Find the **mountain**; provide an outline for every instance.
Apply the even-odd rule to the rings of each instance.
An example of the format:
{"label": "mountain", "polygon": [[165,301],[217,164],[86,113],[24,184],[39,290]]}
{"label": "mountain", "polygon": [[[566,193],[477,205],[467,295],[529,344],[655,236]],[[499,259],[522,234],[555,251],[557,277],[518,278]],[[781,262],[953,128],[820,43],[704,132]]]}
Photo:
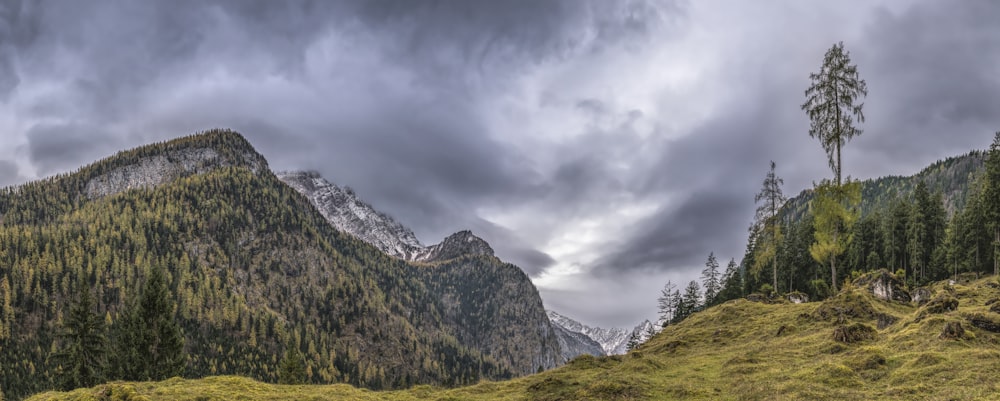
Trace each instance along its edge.
{"label": "mountain", "polygon": [[977,280],[973,277],[951,282],[938,282],[923,288],[931,298],[923,303],[882,300],[859,283],[822,302],[792,303],[761,303],[738,299],[708,308],[670,326],[630,354],[601,357],[580,356],[563,367],[524,378],[502,382],[486,382],[455,389],[435,389],[424,386],[395,392],[370,392],[342,386],[276,386],[236,377],[216,377],[199,380],[169,380],[158,383],[116,383],[68,393],[49,393],[36,396],[29,401],[65,401],[110,393],[152,400],[244,398],[251,401],[296,399],[439,400],[663,400],[902,400],[923,399],[994,400],[1000,388],[996,381],[1000,334],[1000,309],[995,305],[1000,293],[996,276]]}
{"label": "mountain", "polygon": [[[97,300],[97,313],[114,323],[153,269],[163,269],[185,337],[186,377],[237,374],[265,381],[276,381],[278,362],[287,344],[293,344],[305,357],[308,383],[343,382],[374,389],[407,387],[419,383],[449,386],[515,377],[556,366],[560,360],[558,342],[533,285],[519,268],[482,253],[415,265],[391,256],[365,241],[338,230],[306,198],[271,173],[265,160],[238,132],[215,130],[122,152],[69,173],[0,190],[0,390],[10,400],[51,387],[57,370],[46,356],[59,347],[55,332],[79,282],[89,283]],[[436,255],[455,256],[451,248]],[[455,241],[471,243],[466,236]]]}
{"label": "mountain", "polygon": [[[284,182],[304,195],[334,228],[375,246],[387,254],[405,260],[431,266],[426,269],[436,278],[433,289],[440,294],[446,305],[445,314],[462,344],[471,344],[479,351],[506,361],[515,361],[523,373],[530,373],[540,368],[549,368],[562,361],[558,356],[562,350],[558,335],[545,316],[537,291],[523,272],[516,266],[504,263],[495,257],[492,247],[484,240],[465,230],[452,234],[436,245],[423,246],[411,230],[362,200],[350,188],[342,188],[324,179],[317,172],[283,172],[276,175]],[[509,349],[523,349],[528,346],[530,358],[511,353]],[[535,330],[526,336],[522,332],[526,326]]]}
{"label": "mountain", "polygon": [[422,262],[432,262],[448,260],[467,255],[477,255],[494,256],[494,251],[487,242],[467,231],[460,231],[448,237],[440,243],[432,246],[423,246],[410,229],[363,201],[349,188],[342,188],[324,179],[317,172],[284,172],[276,174],[281,180],[307,197],[320,213],[336,228],[371,244],[389,255],[409,261]]}
{"label": "mountain", "polygon": [[[941,193],[945,209],[949,216],[965,206],[971,185],[983,171],[986,153],[982,151],[973,151],[964,155],[952,157],[933,163],[916,174],[909,176],[886,176],[862,181],[862,195],[861,214],[866,215],[877,210],[886,210],[892,201],[899,199],[910,199],[918,181],[926,182],[929,191]],[[782,211],[793,221],[798,221],[807,213],[809,202],[813,199],[812,189],[805,189],[797,196],[790,198]]]}
{"label": "mountain", "polygon": [[[590,327],[555,311],[547,310],[547,315],[553,326],[558,328],[565,332],[582,334],[599,345],[602,353],[582,352],[575,354],[579,355],[583,353],[597,356],[602,355],[618,355],[626,353],[629,340],[634,332],[638,338],[640,343],[648,340],[650,331],[658,331],[658,327],[648,320],[642,322],[631,330],[616,328],[605,329],[598,327]],[[586,347],[586,344],[576,344],[570,343],[571,347],[578,349]],[[567,354],[566,349],[563,354]]]}

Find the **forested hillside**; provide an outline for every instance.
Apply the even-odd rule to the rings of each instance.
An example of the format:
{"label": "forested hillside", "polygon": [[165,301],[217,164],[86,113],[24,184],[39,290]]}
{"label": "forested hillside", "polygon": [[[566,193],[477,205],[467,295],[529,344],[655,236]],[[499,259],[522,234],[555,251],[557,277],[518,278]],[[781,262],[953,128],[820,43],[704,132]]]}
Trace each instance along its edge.
{"label": "forested hillside", "polygon": [[[537,292],[519,268],[485,256],[453,260],[430,266],[414,266],[383,253],[368,244],[333,229],[302,195],[280,182],[267,168],[266,162],[238,133],[214,131],[121,153],[72,173],[2,190],[0,202],[0,388],[9,400],[54,387],[61,372],[50,356],[65,345],[58,335],[80,285],[90,287],[97,300],[93,311],[107,324],[106,336],[113,350],[122,335],[124,317],[153,273],[164,275],[174,318],[183,330],[185,362],[182,372],[186,378],[232,373],[271,382],[278,380],[279,361],[289,348],[304,355],[304,381],[315,383],[344,382],[371,388],[405,387],[417,383],[452,385],[512,377],[555,365],[559,353],[550,327],[535,327],[524,322],[547,321]],[[111,380],[124,368],[110,358],[101,378]]]}
{"label": "forested hillside", "polygon": [[[847,244],[841,259],[838,281],[848,280],[861,273],[887,267],[915,285],[941,279],[965,272],[985,274],[994,272],[993,239],[992,224],[987,217],[992,200],[985,192],[991,185],[986,166],[992,157],[1000,163],[1000,155],[992,150],[988,152],[978,151],[936,162],[913,176],[892,176],[860,181],[861,197],[855,220],[850,221]],[[762,239],[773,237],[752,226],[745,255],[740,267],[741,280],[733,283],[741,287],[738,291],[728,290],[725,300],[755,292],[775,291],[781,293],[800,291],[815,299],[823,299],[831,293],[829,270],[815,261],[810,248],[815,242],[815,222],[812,208],[813,190],[806,190],[786,202],[775,220],[780,224],[778,248],[773,252]],[[770,288],[770,269],[764,274],[755,259],[773,260],[771,255],[777,255],[778,288]]]}

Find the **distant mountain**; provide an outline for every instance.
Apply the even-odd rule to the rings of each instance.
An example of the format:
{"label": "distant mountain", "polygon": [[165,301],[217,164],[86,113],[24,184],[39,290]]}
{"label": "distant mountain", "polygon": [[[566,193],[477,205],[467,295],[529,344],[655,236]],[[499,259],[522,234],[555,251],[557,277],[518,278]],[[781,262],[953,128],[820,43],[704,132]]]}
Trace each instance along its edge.
{"label": "distant mountain", "polygon": [[[658,332],[659,328],[647,319],[631,329],[613,328],[607,329],[589,326],[554,311],[546,310],[547,315],[554,326],[570,333],[580,333],[598,344],[603,354],[596,354],[585,352],[595,356],[606,355],[618,355],[626,353],[629,340],[632,334],[636,333],[640,343],[647,341],[649,337],[648,333],[652,330]],[[582,344],[576,347],[583,348]]]}
{"label": "distant mountain", "polygon": [[[57,368],[47,356],[59,346],[55,333],[80,281],[93,287],[99,315],[114,322],[153,268],[164,270],[185,337],[186,377],[236,374],[274,382],[277,378],[278,362],[287,344],[293,344],[304,355],[308,383],[344,382],[371,388],[398,388],[420,383],[448,386],[514,377],[557,366],[561,359],[557,339],[534,286],[520,269],[497,259],[468,233],[444,241],[422,264],[409,263],[338,229],[305,197],[270,173],[266,160],[237,132],[217,130],[122,152],[73,172],[0,190],[0,390],[10,400],[51,387]],[[416,240],[388,242],[408,235],[385,217],[384,245],[419,246]],[[350,211],[367,224],[372,219],[359,204]]]}

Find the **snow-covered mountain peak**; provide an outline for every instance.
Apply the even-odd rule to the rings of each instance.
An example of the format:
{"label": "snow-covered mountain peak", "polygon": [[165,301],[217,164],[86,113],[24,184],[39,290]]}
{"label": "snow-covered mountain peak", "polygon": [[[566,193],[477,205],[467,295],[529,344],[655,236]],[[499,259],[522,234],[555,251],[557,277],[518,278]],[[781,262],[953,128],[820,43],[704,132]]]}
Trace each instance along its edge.
{"label": "snow-covered mountain peak", "polygon": [[640,344],[646,341],[650,338],[650,333],[656,333],[661,330],[655,324],[648,320],[642,322],[630,330],[621,328],[608,328],[592,327],[579,322],[571,318],[551,310],[545,310],[551,323],[561,327],[568,331],[581,333],[589,337],[598,343],[607,355],[626,354],[629,340],[634,332]]}

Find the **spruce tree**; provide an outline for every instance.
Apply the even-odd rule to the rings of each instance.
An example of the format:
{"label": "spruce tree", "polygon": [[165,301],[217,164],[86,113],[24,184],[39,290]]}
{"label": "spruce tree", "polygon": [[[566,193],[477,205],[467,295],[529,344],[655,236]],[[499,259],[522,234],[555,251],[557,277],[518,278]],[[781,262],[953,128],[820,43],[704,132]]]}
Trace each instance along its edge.
{"label": "spruce tree", "polygon": [[297,347],[294,346],[293,341],[289,340],[286,350],[279,366],[279,384],[303,384],[305,381],[305,364],[302,356]]}
{"label": "spruce tree", "polygon": [[184,351],[184,338],[179,325],[174,318],[174,305],[163,272],[160,268],[152,268],[142,291],[115,324],[115,335],[116,350],[119,354],[116,360],[116,372],[122,379],[144,381],[164,379],[182,374],[186,362]]}
{"label": "spruce tree", "polygon": [[81,282],[77,298],[70,307],[68,315],[64,319],[58,336],[60,343],[58,351],[52,355],[52,362],[59,367],[57,379],[59,387],[66,391],[78,388],[94,386],[104,381],[107,354],[104,322],[95,311],[95,301],[91,293],[89,286]]}
{"label": "spruce tree", "polygon": [[773,286],[777,291],[778,285],[778,245],[782,239],[781,227],[778,220],[778,213],[783,206],[787,199],[784,195],[781,186],[784,180],[776,175],[776,162],[771,161],[769,171],[765,178],[761,191],[754,196],[755,203],[763,202],[756,210],[755,223],[761,228],[761,234],[768,239],[762,242],[754,263],[754,271],[757,276],[767,262],[771,261]]}
{"label": "spruce tree", "polygon": [[674,293],[677,287],[672,282],[668,280],[661,291],[661,295],[658,299],[658,309],[660,317],[660,321],[662,321],[664,325],[668,324],[673,318],[676,307],[676,302],[674,297]]}
{"label": "spruce tree", "polygon": [[634,329],[630,335],[630,336],[626,345],[626,347],[627,351],[631,351],[638,347],[640,345],[638,332],[637,333]]}
{"label": "spruce tree", "polygon": [[929,201],[929,195],[925,182],[919,181],[914,191],[914,200],[907,225],[907,236],[908,242],[907,247],[910,257],[910,265],[913,271],[910,277],[913,282],[923,281],[926,264],[929,260],[931,250],[927,248],[928,238],[928,220],[927,216]]}
{"label": "spruce tree", "polygon": [[704,304],[709,305],[713,303],[720,289],[719,266],[718,262],[714,255],[711,251],[705,264],[706,268],[702,272],[702,277],[704,289]]}

